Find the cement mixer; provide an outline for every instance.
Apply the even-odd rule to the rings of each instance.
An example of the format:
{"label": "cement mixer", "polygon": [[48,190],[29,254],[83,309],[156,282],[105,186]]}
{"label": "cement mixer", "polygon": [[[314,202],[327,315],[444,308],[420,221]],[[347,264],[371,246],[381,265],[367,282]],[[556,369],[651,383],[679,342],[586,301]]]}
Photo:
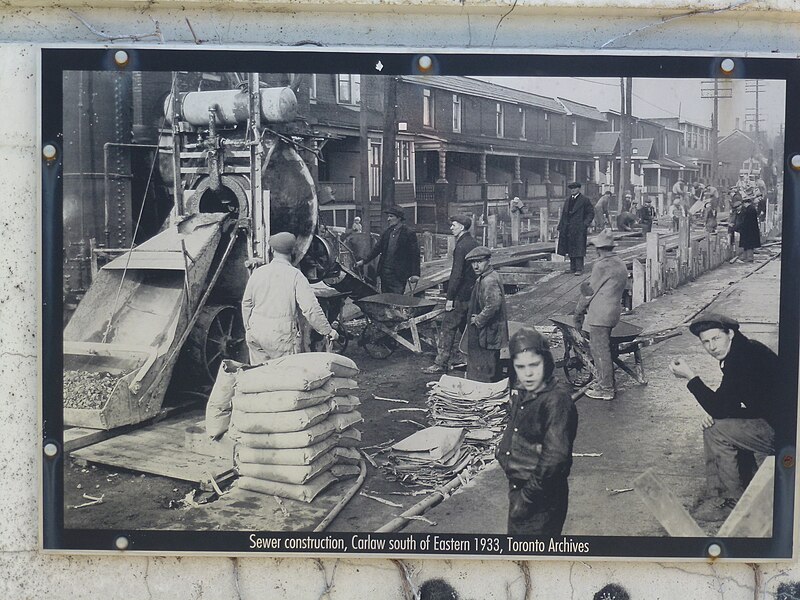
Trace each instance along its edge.
{"label": "cement mixer", "polygon": [[166,118],[172,133],[161,133],[158,162],[164,179],[174,181],[174,208],[160,233],[101,267],[64,330],[64,420],[67,425],[106,429],[142,422],[160,413],[168,385],[175,374],[195,382],[212,382],[222,358],[246,359],[246,349],[239,305],[248,276],[247,261],[268,260],[268,236],[283,230],[297,235],[296,262],[304,258],[313,244],[315,256],[309,258],[321,280],[336,262],[334,246],[316,236],[318,209],[314,180],[293,138],[274,129],[295,119],[296,101],[290,88],[262,88],[257,74],[249,75],[247,90],[218,90],[168,94],[165,104]]}

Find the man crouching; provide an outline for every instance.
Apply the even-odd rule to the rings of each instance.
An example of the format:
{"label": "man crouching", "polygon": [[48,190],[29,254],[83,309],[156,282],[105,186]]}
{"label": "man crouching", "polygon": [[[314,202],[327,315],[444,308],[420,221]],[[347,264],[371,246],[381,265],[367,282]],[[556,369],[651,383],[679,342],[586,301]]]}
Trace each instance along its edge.
{"label": "man crouching", "polygon": [[672,361],[670,368],[674,375],[688,380],[687,387],[707,414],[702,423],[703,429],[707,492],[708,497],[698,503],[695,518],[707,521],[724,520],[743,492],[738,460],[740,451],[752,452],[759,466],[767,456],[775,453],[776,402],[779,396],[779,360],[777,355],[762,343],[746,338],[739,330],[739,322],[721,314],[707,313],[696,318],[690,325],[690,331],[699,338],[706,352],[719,361],[722,372],[722,380],[717,390],[712,390],[696,375],[686,359],[680,357]]}

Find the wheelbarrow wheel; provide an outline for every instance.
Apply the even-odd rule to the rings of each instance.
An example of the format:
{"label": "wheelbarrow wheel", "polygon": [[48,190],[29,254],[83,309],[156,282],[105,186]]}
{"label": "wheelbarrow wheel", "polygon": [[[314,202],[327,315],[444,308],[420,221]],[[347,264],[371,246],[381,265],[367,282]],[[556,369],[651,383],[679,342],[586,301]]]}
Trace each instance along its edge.
{"label": "wheelbarrow wheel", "polygon": [[565,357],[564,365],[563,369],[567,380],[574,386],[580,388],[590,383],[593,377],[593,373],[582,357],[576,353]]}
{"label": "wheelbarrow wheel", "polygon": [[359,343],[371,357],[378,359],[386,359],[393,353],[397,345],[395,341],[370,323],[366,326],[359,339]]}

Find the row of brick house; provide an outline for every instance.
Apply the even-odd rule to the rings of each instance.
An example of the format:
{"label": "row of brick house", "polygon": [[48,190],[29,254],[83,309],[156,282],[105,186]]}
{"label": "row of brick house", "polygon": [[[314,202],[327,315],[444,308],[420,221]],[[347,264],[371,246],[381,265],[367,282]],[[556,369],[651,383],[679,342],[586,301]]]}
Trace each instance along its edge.
{"label": "row of brick house", "polygon": [[[620,115],[560,97],[548,97],[466,77],[448,76],[399,76],[397,82],[394,202],[406,208],[410,221],[436,229],[446,228],[448,212],[482,213],[485,202],[490,213],[506,211],[510,197],[519,196],[530,209],[548,203],[555,209],[565,196],[565,184],[575,179],[584,183],[584,193],[595,198],[605,189],[615,190],[619,181]],[[296,87],[301,116],[320,138],[317,169],[324,222],[345,227],[360,210],[360,176],[362,147],[368,148],[371,219],[374,224],[380,219],[381,160],[384,119],[384,91],[388,77],[342,74],[319,74],[302,77]],[[709,180],[711,128],[677,119],[633,119],[631,182],[637,195],[650,194],[664,210],[673,185],[680,176],[688,182]],[[361,131],[366,122],[369,143],[362,146]]]}

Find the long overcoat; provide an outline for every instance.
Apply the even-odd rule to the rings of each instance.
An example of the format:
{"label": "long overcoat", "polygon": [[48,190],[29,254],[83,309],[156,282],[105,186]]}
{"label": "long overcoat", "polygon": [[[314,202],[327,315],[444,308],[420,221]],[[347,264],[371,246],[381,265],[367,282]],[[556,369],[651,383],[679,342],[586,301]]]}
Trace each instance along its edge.
{"label": "long overcoat", "polygon": [[587,236],[587,231],[595,216],[594,208],[587,197],[580,193],[576,196],[567,198],[564,205],[558,227],[559,234],[558,238],[557,253],[563,256],[568,255],[573,258],[586,256]]}
{"label": "long overcoat", "polygon": [[739,246],[746,250],[760,247],[761,245],[758,217],[756,209],[751,205],[746,205],[740,213],[735,225],[735,230],[740,233]]}

